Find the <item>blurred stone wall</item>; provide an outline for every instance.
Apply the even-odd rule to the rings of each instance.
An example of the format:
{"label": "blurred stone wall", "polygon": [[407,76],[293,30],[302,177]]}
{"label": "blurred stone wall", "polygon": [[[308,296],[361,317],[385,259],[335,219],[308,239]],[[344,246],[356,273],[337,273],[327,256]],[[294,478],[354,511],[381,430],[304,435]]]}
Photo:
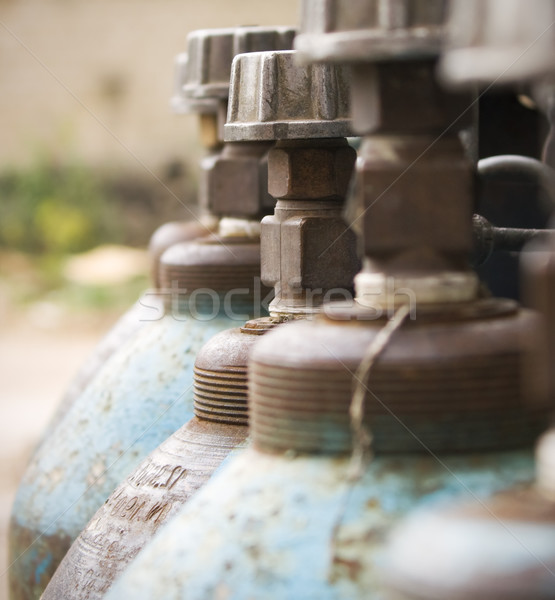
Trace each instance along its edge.
{"label": "blurred stone wall", "polygon": [[145,173],[162,177],[176,160],[196,161],[199,155],[196,119],[192,116],[176,117],[169,111],[169,99],[172,92],[174,55],[184,50],[187,33],[193,29],[242,25],[295,25],[298,20],[298,0],[199,0],[0,0],[0,168],[26,166],[40,158],[61,163],[76,161],[100,167]]}

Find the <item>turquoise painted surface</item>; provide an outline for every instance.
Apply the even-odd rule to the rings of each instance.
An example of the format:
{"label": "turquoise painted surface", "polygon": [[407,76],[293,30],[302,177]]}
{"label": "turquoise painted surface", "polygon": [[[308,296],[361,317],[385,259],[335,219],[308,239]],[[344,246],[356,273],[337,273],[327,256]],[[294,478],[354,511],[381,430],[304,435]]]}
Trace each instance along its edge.
{"label": "turquoise painted surface", "polygon": [[[115,487],[146,455],[193,416],[193,367],[196,353],[207,340],[219,331],[244,323],[245,305],[234,306],[238,320],[233,320],[221,313],[212,318],[202,314],[196,319],[183,313],[176,317],[169,315],[147,324],[115,354],[109,359],[48,438],[43,441],[25,472],[13,506],[10,536],[10,559],[16,563],[10,568],[10,584],[13,598],[38,598],[71,543]],[[14,591],[37,579],[41,583],[21,593]],[[52,558],[46,568],[44,560],[51,554]]]}
{"label": "turquoise painted surface", "polygon": [[403,456],[375,459],[359,482],[352,484],[347,480],[348,460],[322,457],[289,457],[266,455],[250,448],[228,462],[182,510],[160,530],[108,593],[106,600],[162,598],[166,600],[220,598],[228,600],[296,598],[322,600],[384,598],[378,573],[382,550],[390,529],[410,510],[455,498],[485,498],[497,491],[533,479],[533,454],[522,452],[500,453],[485,455],[442,457],[441,462],[430,456]]}

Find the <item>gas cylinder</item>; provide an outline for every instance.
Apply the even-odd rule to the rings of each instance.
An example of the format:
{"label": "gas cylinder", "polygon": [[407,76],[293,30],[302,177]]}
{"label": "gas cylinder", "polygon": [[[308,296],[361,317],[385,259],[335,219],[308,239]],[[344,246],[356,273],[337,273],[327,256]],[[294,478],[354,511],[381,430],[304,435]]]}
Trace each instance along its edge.
{"label": "gas cylinder", "polygon": [[[148,299],[144,302],[140,299],[121,317],[93,350],[71,380],[54,414],[44,432],[42,439],[46,438],[56,427],[74,401],[92,380],[106,360],[119,349],[122,343],[134,336],[149,319],[150,306],[157,301],[161,310],[160,300],[147,290]],[[149,255],[151,284],[155,290],[160,288],[159,264],[161,256],[165,250],[176,243],[190,241],[200,237],[204,237],[217,229],[217,218],[206,212],[188,221],[178,221],[165,223],[152,233],[148,250]],[[195,107],[188,104],[182,89],[185,81],[192,77],[187,72],[186,54],[180,54],[176,59],[175,88],[171,103],[173,109],[176,114],[184,114],[196,111]],[[212,128],[217,131],[217,114],[218,102],[212,104],[212,112],[208,112],[208,106],[203,106],[202,120],[216,123]],[[222,141],[213,136],[208,141],[206,136],[202,136],[202,141],[209,151],[216,152],[221,149]]]}
{"label": "gas cylinder", "polygon": [[546,600],[555,598],[555,446],[555,429],[540,438],[537,450],[537,481],[532,485],[505,490],[484,501],[473,499],[458,504],[444,503],[434,509],[417,510],[393,531],[383,560],[383,577],[390,589],[391,598],[398,600],[457,600],[465,598],[476,600],[512,599],[517,600]]}
{"label": "gas cylinder", "polygon": [[[201,163],[201,204],[219,217],[219,236],[171,246],[162,254],[160,272],[161,294],[166,300],[167,313],[162,319],[160,314],[112,357],[77,400],[67,415],[36,453],[24,476],[12,512],[10,543],[11,560],[15,562],[10,571],[10,584],[13,598],[38,597],[74,539],[113,489],[144,457],[192,416],[192,372],[194,356],[203,343],[215,333],[261,314],[259,307],[268,290],[260,286],[259,218],[273,208],[273,201],[267,194],[267,160],[268,142],[252,142],[229,148],[223,146],[217,156],[211,155]],[[234,49],[290,46],[295,31],[290,28],[253,28],[195,31],[188,37],[189,54],[195,57],[183,93],[203,115],[208,112],[213,137],[218,136],[218,119],[229,93],[229,75]],[[58,481],[54,492],[45,500],[41,496],[53,472]],[[62,466],[62,456],[69,456],[72,460]],[[154,309],[148,298],[143,303]]]}
{"label": "gas cylinder", "polygon": [[[354,165],[355,153],[342,139],[320,141],[339,132],[336,119],[322,120],[317,108],[324,97],[346,107],[346,86],[322,86],[311,90],[306,85],[313,77],[310,68],[296,66],[291,51],[242,54],[237,60],[252,63],[251,70],[270,71],[262,67],[265,61],[278,61],[280,76],[260,79],[258,87],[249,86],[248,92],[262,98],[276,93],[285,80],[296,83],[288,85],[290,93],[305,101],[285,105],[275,102],[273,118],[259,124],[258,131],[249,118],[250,127],[241,139],[228,145],[260,143],[276,137],[291,141],[285,128],[277,128],[301,119],[304,123],[302,152],[297,143],[292,149],[278,148],[270,150],[268,161],[270,191],[282,204],[291,194],[279,187],[284,178],[296,192],[289,211],[277,206],[274,216],[263,220],[261,232],[262,276],[264,283],[274,285],[276,297],[271,305],[279,307],[272,317],[249,320],[243,327],[219,333],[200,350],[194,366],[195,417],[163,443],[133,471],[96,513],[65,556],[44,593],[42,598],[94,599],[102,597],[112,583],[161,525],[171,517],[208,478],[230,451],[244,442],[247,434],[247,363],[250,350],[258,337],[285,320],[307,316],[320,310],[322,299],[331,289],[350,294],[352,279],[359,267],[354,236],[345,229],[340,210]],[[345,233],[344,238],[325,258],[325,270],[316,253],[333,241],[341,227]],[[314,297],[307,285],[300,289],[290,282],[313,280],[319,274],[322,288]],[[232,105],[236,95],[247,95],[236,78],[247,67],[233,68]],[[271,250],[287,232],[290,237],[278,255]],[[319,181],[318,198],[314,198],[307,181]],[[325,81],[335,80],[334,67],[327,67]],[[237,129],[240,125],[235,113],[227,124]],[[283,173],[283,155],[288,156],[290,164]],[[155,518],[146,518],[155,507],[160,510]],[[348,124],[340,113],[344,133],[348,132]],[[276,127],[268,134],[268,121]],[[320,160],[327,154],[331,160]]]}
{"label": "gas cylinder", "polygon": [[357,2],[353,19],[353,2],[311,2],[316,21],[297,39],[305,60],[328,60],[327,49],[337,62],[356,62],[352,69],[352,112],[354,129],[367,136],[360,151],[351,209],[363,234],[365,261],[356,281],[356,302],[332,303],[313,319],[283,324],[263,336],[252,349],[249,365],[250,448],[230,460],[145,547],[107,595],[106,599],[167,597],[178,598],[384,598],[378,568],[389,531],[409,510],[450,498],[469,496],[484,499],[507,487],[533,480],[532,443],[548,422],[549,403],[544,395],[526,389],[527,369],[535,366],[542,325],[538,315],[509,300],[484,298],[466,259],[471,243],[474,169],[462,149],[454,123],[469,99],[440,90],[434,74],[444,2],[422,3],[415,12],[411,2]]}
{"label": "gas cylinder", "polygon": [[[380,324],[356,321],[322,323],[323,316],[313,320],[283,324],[261,338],[252,350],[249,376],[252,447],[230,460],[145,547],[107,595],[106,599],[167,597],[186,598],[228,597],[333,599],[382,597],[377,568],[384,539],[392,526],[410,509],[449,498],[473,496],[481,499],[515,484],[526,484],[533,478],[533,459],[531,451],[508,449],[521,441],[499,434],[493,441],[488,436],[489,426],[480,427],[481,404],[496,400],[498,415],[502,416],[508,387],[496,392],[484,389],[467,415],[450,396],[460,396],[460,402],[470,401],[478,384],[467,390],[455,365],[442,369],[439,349],[429,338],[443,338],[448,349],[455,333],[463,333],[468,326],[464,321],[451,328],[437,324],[431,332],[421,325],[399,330],[382,357],[388,357],[387,364],[377,363],[367,402],[367,423],[373,437],[374,458],[357,478],[353,478],[350,454],[354,440],[349,415],[353,374]],[[434,400],[436,407],[425,416],[413,414],[422,399]],[[530,314],[519,322],[523,336],[538,325]],[[500,421],[498,427],[522,435],[527,433],[510,428],[509,419]],[[507,326],[505,338],[497,341],[508,345],[516,329]],[[484,338],[474,330],[474,349],[483,345]]]}
{"label": "gas cylinder", "polygon": [[[168,249],[162,258],[162,277],[167,259],[172,282],[177,285],[176,291],[167,297],[165,315],[152,309],[151,321],[145,324],[138,335],[130,339],[106,362],[92,382],[76,400],[56,428],[37,450],[25,472],[13,505],[10,529],[10,582],[12,598],[38,598],[56,567],[79,532],[121,479],[145,456],[192,416],[192,371],[195,353],[213,334],[254,314],[255,285],[259,271],[259,247],[257,243],[223,243],[219,238],[182,244]],[[226,296],[237,284],[241,287],[240,293]],[[207,290],[207,274],[211,275],[211,289]],[[199,285],[194,285],[195,277],[200,279]]]}
{"label": "gas cylinder", "polygon": [[[242,380],[248,345],[243,343],[238,350],[232,337],[226,336],[228,344],[225,353],[221,353],[217,365],[212,354],[208,370],[202,368],[205,364],[203,352],[210,352],[210,343],[219,343],[218,334],[197,355],[195,367],[194,417],[156,448],[115,490],[104,504],[100,507],[68,551],[44,592],[42,598],[90,599],[102,598],[113,582],[164,522],[171,518],[195,491],[204,484],[230,452],[244,443],[247,435],[246,389]],[[254,341],[257,335],[248,335],[249,341]]]}

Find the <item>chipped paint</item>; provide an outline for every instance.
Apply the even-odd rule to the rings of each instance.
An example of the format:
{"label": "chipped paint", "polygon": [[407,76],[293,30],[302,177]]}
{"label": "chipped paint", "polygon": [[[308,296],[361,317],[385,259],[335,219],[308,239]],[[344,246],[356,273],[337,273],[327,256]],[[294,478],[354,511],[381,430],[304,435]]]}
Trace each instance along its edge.
{"label": "chipped paint", "polygon": [[[11,600],[26,600],[38,597],[73,541],[109,494],[140,460],[193,416],[193,366],[196,353],[204,343],[217,332],[241,323],[220,314],[211,320],[175,319],[170,316],[143,326],[140,334],[127,342],[111,357],[35,454],[24,475],[13,507],[10,537],[10,562],[16,561],[10,570]],[[40,586],[35,583],[36,564],[41,564],[49,551],[53,557],[40,576]]]}
{"label": "chipped paint", "polygon": [[222,596],[230,600],[252,598],[259,600],[291,597],[317,600],[363,598],[383,598],[377,569],[385,538],[391,527],[411,509],[451,498],[487,497],[496,491],[534,478],[532,452],[506,452],[477,455],[442,456],[441,461],[429,456],[406,455],[376,458],[359,482],[350,486],[347,481],[348,459],[322,457],[269,455],[250,448],[231,461],[160,531],[108,593],[106,600],[163,598],[173,600],[183,598],[195,600]]}

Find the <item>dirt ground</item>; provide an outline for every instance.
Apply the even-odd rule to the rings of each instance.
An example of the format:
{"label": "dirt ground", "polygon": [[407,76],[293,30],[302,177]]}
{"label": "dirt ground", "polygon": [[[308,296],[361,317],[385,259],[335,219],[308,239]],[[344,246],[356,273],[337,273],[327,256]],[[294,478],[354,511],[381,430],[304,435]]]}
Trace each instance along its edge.
{"label": "dirt ground", "polygon": [[7,600],[7,563],[6,542],[7,524],[15,490],[31,451],[52,414],[71,375],[85,359],[103,333],[111,324],[114,316],[88,323],[80,320],[79,324],[50,318],[55,324],[45,329],[41,306],[23,314],[10,312],[9,318],[4,311],[0,324],[0,545],[0,600]]}

